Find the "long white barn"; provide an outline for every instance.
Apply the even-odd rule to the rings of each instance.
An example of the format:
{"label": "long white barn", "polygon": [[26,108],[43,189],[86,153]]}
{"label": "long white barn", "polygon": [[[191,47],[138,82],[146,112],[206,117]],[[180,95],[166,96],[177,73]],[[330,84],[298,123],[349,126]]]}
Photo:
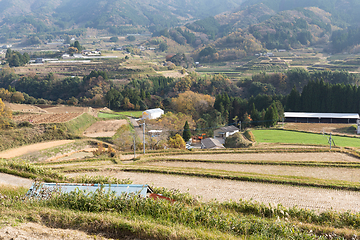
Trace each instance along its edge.
{"label": "long white barn", "polygon": [[358,113],[317,113],[295,112],[285,112],[284,114],[285,118],[285,122],[289,122],[310,123],[350,123],[355,124],[360,117]]}

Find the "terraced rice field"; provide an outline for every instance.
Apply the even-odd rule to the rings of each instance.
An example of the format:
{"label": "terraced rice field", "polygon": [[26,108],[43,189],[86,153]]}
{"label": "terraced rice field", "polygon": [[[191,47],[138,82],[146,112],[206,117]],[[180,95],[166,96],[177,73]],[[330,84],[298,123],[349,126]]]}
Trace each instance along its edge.
{"label": "terraced rice field", "polygon": [[13,118],[14,121],[19,122],[30,122],[35,124],[48,123],[60,123],[67,122],[75,118],[79,117],[82,113],[80,112],[76,112],[74,113],[64,113],[44,114],[31,114],[15,115]]}
{"label": "terraced rice field", "polygon": [[303,167],[291,166],[265,165],[233,164],[223,164],[205,163],[183,162],[157,162],[155,163],[148,163],[148,165],[153,166],[169,167],[182,168],[188,168],[209,169],[229,171],[249,173],[253,173],[275,175],[280,175],[304,177],[316,178],[334,180],[357,182],[360,182],[360,168],[344,168],[322,167],[309,167],[301,166]]}
{"label": "terraced rice field", "polygon": [[293,153],[285,153],[281,152],[277,153],[239,153],[231,154],[233,153],[221,154],[188,154],[184,155],[162,156],[156,158],[160,158],[167,159],[165,158],[175,159],[198,160],[220,160],[226,161],[230,160],[237,161],[282,161],[290,162],[299,161],[305,162],[309,161],[334,162],[351,162],[358,161],[360,164],[360,159],[358,159],[348,155],[340,153],[333,153],[315,152],[307,153],[309,152]]}
{"label": "terraced rice field", "polygon": [[[337,152],[310,152],[304,147],[302,152],[293,153],[289,152],[272,152],[269,148],[266,153],[249,153],[245,151],[241,153],[191,154],[152,156],[142,157],[140,161],[126,161],[121,164],[115,164],[111,160],[106,160],[83,163],[79,162],[56,163],[49,165],[52,169],[57,170],[71,177],[82,175],[93,176],[104,176],[122,179],[130,178],[136,184],[148,184],[155,187],[164,187],[170,189],[178,189],[183,192],[188,192],[204,201],[217,200],[222,201],[245,199],[275,205],[281,204],[286,207],[297,207],[310,209],[320,212],[331,209],[342,211],[350,210],[360,212],[360,192],[353,189],[360,189],[360,161],[356,156]],[[280,165],[286,161],[290,165]],[[295,164],[304,164],[299,167]]]}

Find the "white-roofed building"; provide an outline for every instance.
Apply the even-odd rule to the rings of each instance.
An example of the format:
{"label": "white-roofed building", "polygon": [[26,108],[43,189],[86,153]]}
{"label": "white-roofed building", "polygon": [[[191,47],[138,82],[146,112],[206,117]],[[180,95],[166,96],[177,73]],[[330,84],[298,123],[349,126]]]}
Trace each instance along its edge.
{"label": "white-roofed building", "polygon": [[285,112],[284,114],[285,118],[285,122],[289,122],[308,123],[353,123],[351,124],[357,123],[357,121],[360,117],[358,113],[316,113],[294,112]]}
{"label": "white-roofed building", "polygon": [[155,119],[159,118],[164,114],[164,110],[160,109],[161,108],[157,108],[155,109],[149,109],[143,112],[142,117],[144,119]]}

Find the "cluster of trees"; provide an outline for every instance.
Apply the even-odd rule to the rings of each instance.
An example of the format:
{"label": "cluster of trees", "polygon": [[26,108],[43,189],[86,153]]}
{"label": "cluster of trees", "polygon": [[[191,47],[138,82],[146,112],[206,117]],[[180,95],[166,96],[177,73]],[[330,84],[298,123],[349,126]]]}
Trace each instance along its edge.
{"label": "cluster of trees", "polygon": [[[249,26],[249,31],[252,35],[263,43],[267,49],[281,48],[286,49],[290,49],[291,47],[295,47],[299,45],[307,45],[311,43],[312,39],[312,35],[308,29],[308,25],[307,21],[301,18],[297,18],[292,22],[282,21],[278,18],[284,17],[282,15],[278,15],[266,21],[266,24],[255,25]],[[267,31],[263,34],[262,28],[272,29]]]}
{"label": "cluster of trees", "polygon": [[360,87],[350,84],[331,84],[326,82],[322,80],[317,81],[310,81],[303,89],[301,95],[295,87],[288,96],[286,103],[286,111],[324,112],[347,113],[351,112],[360,113]]}
{"label": "cluster of trees", "polygon": [[70,54],[77,53],[78,53],[85,49],[79,42],[80,41],[75,41],[74,43],[70,44],[70,46],[68,50],[68,51]]}
{"label": "cluster of trees", "polygon": [[41,77],[35,74],[26,76],[19,78],[14,74],[7,72],[3,70],[0,75],[0,87],[5,88],[11,86],[29,97],[28,101],[38,101],[35,99],[44,99],[54,101],[61,103],[65,101],[71,100],[70,103],[74,104],[81,103],[96,106],[103,106],[105,103],[104,95],[110,90],[110,82],[106,73],[102,71],[93,71],[88,75],[83,77],[82,79],[78,77],[71,77],[61,80],[57,79],[55,75],[51,73],[44,77]]}
{"label": "cluster of trees", "polygon": [[229,61],[239,59],[249,55],[263,51],[263,47],[260,41],[246,31],[239,30],[224,37],[218,39],[213,43],[203,48],[196,50],[193,54],[193,58],[201,62],[206,62]]}
{"label": "cluster of trees", "polygon": [[254,74],[251,79],[236,83],[238,87],[247,89],[246,94],[241,97],[248,98],[252,96],[256,96],[259,94],[268,94],[266,95],[281,94],[285,95],[289,94],[294,86],[300,91],[302,91],[303,87],[308,84],[309,81],[323,80],[324,82],[334,84],[340,83],[357,85],[360,81],[360,77],[358,75],[354,74],[344,71],[322,71],[308,72],[307,70],[299,68],[295,68],[297,69],[292,69],[283,73],[268,74],[264,73]]}
{"label": "cluster of trees", "polygon": [[207,17],[207,18],[200,20],[193,22],[195,23],[190,23],[186,25],[186,27],[196,32],[200,32],[204,33],[208,35],[210,39],[215,39],[215,38],[221,31],[221,26],[217,20],[213,17]]}
{"label": "cluster of trees", "polygon": [[30,61],[30,57],[28,53],[21,54],[20,52],[14,51],[13,52],[10,48],[8,49],[7,50],[6,55],[5,57],[10,67],[16,67],[23,66],[29,62]]}
{"label": "cluster of trees", "polygon": [[192,33],[188,30],[184,30],[181,28],[177,28],[169,30],[166,28],[154,33],[153,35],[154,37],[159,36],[163,36],[171,39],[181,45],[185,45],[188,44],[194,47],[196,47],[202,44],[203,42],[202,40],[193,33]]}
{"label": "cluster of trees", "polygon": [[281,96],[259,95],[255,97],[251,97],[249,100],[238,97],[229,97],[227,93],[217,95],[214,104],[214,109],[218,111],[222,115],[223,121],[229,124],[233,124],[237,125],[241,121],[243,127],[254,126],[265,126],[267,127],[275,125],[277,121],[282,120],[284,113],[284,109],[283,104],[286,100],[286,97]]}
{"label": "cluster of trees", "polygon": [[334,51],[337,52],[341,52],[350,48],[351,47],[360,43],[360,27],[356,26],[358,27],[350,27],[344,30],[342,30],[334,31],[331,37],[332,46]]}

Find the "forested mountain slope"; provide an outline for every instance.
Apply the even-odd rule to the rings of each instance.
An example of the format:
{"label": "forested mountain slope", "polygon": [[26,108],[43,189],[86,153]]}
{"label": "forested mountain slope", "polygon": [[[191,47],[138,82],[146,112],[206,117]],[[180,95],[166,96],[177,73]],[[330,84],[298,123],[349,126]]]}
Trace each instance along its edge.
{"label": "forested mountain slope", "polygon": [[152,0],[135,1],[125,0],[106,0],[102,1],[92,0],[79,0],[75,1],[65,0],[0,0],[0,28],[2,33],[9,33],[14,32],[21,33],[26,31],[34,33],[57,31],[71,28],[88,27],[103,29],[109,29],[115,33],[122,33],[131,26],[136,28],[140,26],[144,29],[148,29],[153,30],[158,28],[171,27],[178,25],[187,20],[205,18],[203,17],[211,16],[239,7],[243,0],[226,0],[222,1],[214,0],[182,0],[178,1]]}

